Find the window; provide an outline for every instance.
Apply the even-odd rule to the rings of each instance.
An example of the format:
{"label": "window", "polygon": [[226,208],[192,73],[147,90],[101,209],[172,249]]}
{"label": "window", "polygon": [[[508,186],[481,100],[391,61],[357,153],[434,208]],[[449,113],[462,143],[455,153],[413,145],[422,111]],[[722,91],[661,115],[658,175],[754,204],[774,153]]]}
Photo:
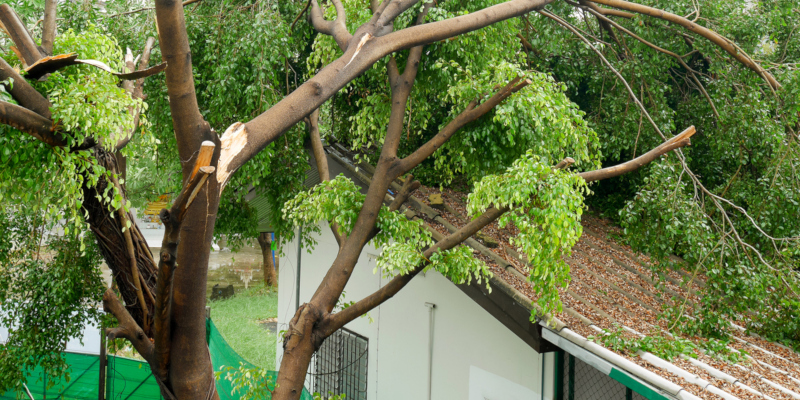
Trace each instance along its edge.
{"label": "window", "polygon": [[325,340],[320,348],[315,354],[312,360],[310,378],[312,385],[312,392],[326,396],[330,393],[337,395],[344,393],[347,400],[367,400],[367,376],[368,342],[367,338],[349,330],[342,328]]}

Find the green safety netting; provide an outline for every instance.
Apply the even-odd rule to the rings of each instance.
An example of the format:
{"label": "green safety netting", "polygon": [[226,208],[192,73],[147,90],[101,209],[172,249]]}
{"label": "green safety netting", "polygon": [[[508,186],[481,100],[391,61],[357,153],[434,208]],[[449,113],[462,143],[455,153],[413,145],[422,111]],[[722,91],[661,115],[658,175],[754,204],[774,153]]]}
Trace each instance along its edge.
{"label": "green safety netting", "polygon": [[[212,364],[216,371],[228,366],[238,369],[241,364],[248,368],[253,368],[256,366],[243,358],[232,348],[228,344],[219,332],[211,319],[207,319],[207,339],[211,356]],[[238,393],[232,393],[232,382],[220,378],[217,382],[217,390],[221,400],[239,400]],[[268,384],[270,388],[274,388],[274,385],[277,379],[277,371],[268,371],[266,378],[267,382],[253,382],[253,384]],[[300,398],[302,400],[313,400],[313,398],[305,388]]]}
{"label": "green safety netting", "polygon": [[[45,387],[46,380],[42,370],[38,367],[31,371],[27,385],[34,399],[98,400],[100,361],[99,355],[64,353],[69,370],[70,377],[69,381],[62,379],[49,389]],[[147,363],[139,360],[109,355],[107,359],[106,394],[105,398],[109,400],[128,400],[161,399],[160,391]],[[207,319],[207,336],[212,363],[216,372],[225,366],[239,367],[241,363],[250,368],[256,367],[244,359],[229,346],[210,319]],[[218,392],[221,400],[240,400],[240,393],[232,393],[231,382],[220,378],[216,383]],[[0,395],[0,400],[12,400],[20,398],[28,398],[27,394],[10,391]],[[268,371],[267,376],[272,388],[277,377],[277,371]],[[314,400],[305,388],[301,396],[301,400]],[[263,382],[253,382],[253,384],[263,384]]]}

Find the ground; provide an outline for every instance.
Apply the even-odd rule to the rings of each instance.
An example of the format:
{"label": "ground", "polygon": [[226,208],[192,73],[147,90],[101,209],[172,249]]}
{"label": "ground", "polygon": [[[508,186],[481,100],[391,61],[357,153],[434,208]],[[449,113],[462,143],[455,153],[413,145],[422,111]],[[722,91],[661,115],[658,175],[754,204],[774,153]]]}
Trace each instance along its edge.
{"label": "ground", "polygon": [[[277,315],[278,299],[277,288],[267,289],[260,282],[249,289],[238,291],[235,296],[229,299],[207,302],[211,309],[211,318],[217,328],[228,343],[240,356],[255,365],[268,370],[275,370],[276,348],[276,336],[274,328]],[[272,331],[266,327],[273,327]]]}

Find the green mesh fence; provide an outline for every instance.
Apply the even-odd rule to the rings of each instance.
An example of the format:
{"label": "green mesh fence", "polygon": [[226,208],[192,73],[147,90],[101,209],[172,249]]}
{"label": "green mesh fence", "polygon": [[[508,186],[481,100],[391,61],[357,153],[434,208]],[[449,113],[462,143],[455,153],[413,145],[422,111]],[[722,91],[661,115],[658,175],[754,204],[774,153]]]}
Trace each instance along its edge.
{"label": "green mesh fence", "polygon": [[[211,356],[212,364],[216,371],[228,366],[238,369],[241,364],[248,368],[255,368],[255,366],[243,358],[232,348],[228,344],[219,332],[211,319],[207,319],[207,339]],[[217,390],[221,400],[239,400],[238,393],[232,393],[232,383],[222,378],[217,381]],[[277,378],[277,371],[268,371],[266,378],[267,382],[252,382],[260,385],[267,384],[270,389],[273,389]],[[302,400],[313,400],[313,398],[305,388],[300,398]]]}
{"label": "green mesh fence", "polygon": [[[38,367],[30,371],[27,385],[34,399],[98,400],[100,361],[99,355],[92,355],[73,353],[64,353],[70,376],[69,382],[63,379],[57,381],[55,385],[49,388],[45,387],[46,378],[42,370]],[[109,400],[130,400],[161,399],[160,391],[147,363],[142,361],[110,355],[108,356],[106,388],[105,398]],[[229,346],[210,319],[207,319],[207,336],[211,358],[215,371],[219,371],[221,367],[228,366],[238,368],[241,363],[250,368],[256,367],[244,359]],[[240,400],[240,393],[232,393],[231,382],[221,379],[216,382],[217,390],[221,400]],[[28,399],[27,394],[10,391],[0,395],[0,400],[9,400],[21,398]],[[272,389],[277,378],[277,371],[269,371],[267,375],[270,386]],[[313,400],[312,396],[304,389],[300,400]],[[253,382],[253,384],[264,384],[264,382]]]}
{"label": "green mesh fence", "polygon": [[[100,356],[70,353],[65,353],[66,362],[70,367],[70,381],[60,380],[55,385],[49,389],[45,387],[46,381],[43,371],[38,367],[33,370],[28,378],[28,388],[35,399],[42,399],[46,398],[55,399],[98,399],[99,361]],[[0,399],[17,399],[17,393],[11,391],[0,395]],[[20,393],[25,398],[29,398],[24,393]]]}

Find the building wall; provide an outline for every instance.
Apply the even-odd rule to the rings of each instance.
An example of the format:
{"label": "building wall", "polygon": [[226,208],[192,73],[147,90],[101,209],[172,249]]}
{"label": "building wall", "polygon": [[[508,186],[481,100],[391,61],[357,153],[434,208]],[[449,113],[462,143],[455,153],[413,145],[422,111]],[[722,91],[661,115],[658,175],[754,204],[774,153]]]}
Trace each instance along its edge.
{"label": "building wall", "polygon": [[[369,318],[363,317],[348,324],[347,328],[369,338],[368,369],[368,399],[427,399],[430,315],[425,303],[435,303],[433,328],[432,381],[432,399],[511,400],[552,398],[553,355],[545,356],[545,396],[541,396],[542,357],[439,273],[432,271],[417,277],[394,297],[370,313]],[[309,301],[337,253],[338,247],[326,224],[312,255],[302,251],[301,263],[300,304]],[[285,246],[279,269],[279,330],[286,328],[296,308],[295,292],[297,267],[297,241]],[[352,277],[345,289],[345,301],[356,301],[386,284],[388,280],[373,272],[379,251],[368,246],[360,257]],[[276,369],[283,353],[277,351]]]}

